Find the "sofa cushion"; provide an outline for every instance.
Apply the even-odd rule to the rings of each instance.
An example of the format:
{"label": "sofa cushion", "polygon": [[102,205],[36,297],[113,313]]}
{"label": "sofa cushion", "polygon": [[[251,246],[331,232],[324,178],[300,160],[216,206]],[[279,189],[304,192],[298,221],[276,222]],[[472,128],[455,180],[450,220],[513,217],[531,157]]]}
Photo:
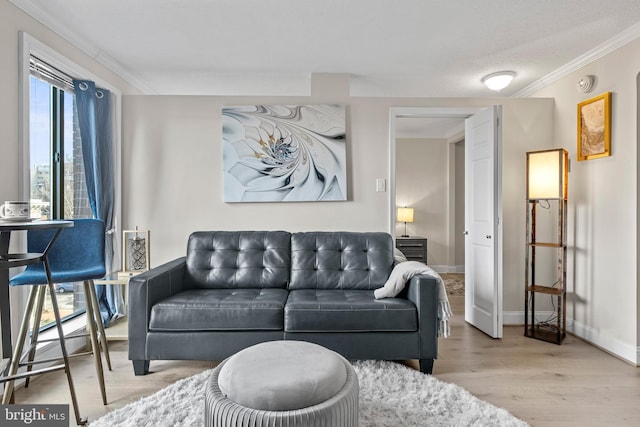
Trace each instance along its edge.
{"label": "sofa cushion", "polygon": [[417,331],[417,311],[415,305],[406,299],[400,298],[390,298],[382,300],[376,300],[372,291],[362,290],[328,290],[300,289],[302,290],[291,290],[285,307],[284,327],[286,332],[334,332]]}
{"label": "sofa cushion", "polygon": [[382,287],[388,278],[393,266],[393,244],[391,236],[387,233],[325,232],[309,232],[305,233],[294,233],[291,237],[291,282],[288,289],[348,289],[371,290]]}
{"label": "sofa cushion", "polygon": [[232,330],[282,330],[283,326],[284,308],[288,292],[284,289],[267,288],[255,289],[207,289],[187,290],[160,301],[152,306],[149,329],[153,331],[221,331]]}
{"label": "sofa cushion", "polygon": [[285,288],[289,280],[290,262],[290,233],[282,231],[209,231],[192,233],[188,242],[186,262],[185,281],[188,288]]}

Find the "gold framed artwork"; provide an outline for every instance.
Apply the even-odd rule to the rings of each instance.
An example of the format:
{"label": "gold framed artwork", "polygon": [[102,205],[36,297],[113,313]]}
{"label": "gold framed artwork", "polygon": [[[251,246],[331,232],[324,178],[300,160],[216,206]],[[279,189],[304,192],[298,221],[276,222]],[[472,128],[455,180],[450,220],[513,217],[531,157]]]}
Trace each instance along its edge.
{"label": "gold framed artwork", "polygon": [[578,161],[587,160],[609,156],[611,155],[611,92],[607,92],[600,95],[582,102],[577,105],[577,157]]}

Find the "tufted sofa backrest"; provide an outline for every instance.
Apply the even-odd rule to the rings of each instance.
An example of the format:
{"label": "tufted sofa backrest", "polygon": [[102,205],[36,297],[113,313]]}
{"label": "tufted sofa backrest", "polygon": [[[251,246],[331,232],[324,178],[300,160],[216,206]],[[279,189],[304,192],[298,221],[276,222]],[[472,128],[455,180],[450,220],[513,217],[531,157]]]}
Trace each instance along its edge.
{"label": "tufted sofa backrest", "polygon": [[353,289],[370,290],[382,287],[388,278],[393,266],[393,242],[391,237],[388,233],[372,232],[359,233],[355,232],[309,232],[305,233],[293,233],[291,239],[291,281],[289,289]]}
{"label": "tufted sofa backrest", "polygon": [[290,263],[290,233],[282,231],[204,231],[192,233],[189,238],[187,250],[185,280],[188,287],[197,288],[286,288],[289,281]]}

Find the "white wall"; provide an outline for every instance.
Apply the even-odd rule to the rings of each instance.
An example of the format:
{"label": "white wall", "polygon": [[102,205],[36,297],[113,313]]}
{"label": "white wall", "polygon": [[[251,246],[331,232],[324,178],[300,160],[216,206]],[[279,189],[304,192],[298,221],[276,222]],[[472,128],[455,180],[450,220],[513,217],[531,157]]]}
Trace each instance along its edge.
{"label": "white wall", "polygon": [[[444,267],[449,267],[449,241],[448,236],[449,214],[448,196],[451,190],[448,174],[448,144],[446,139],[396,139],[396,205],[414,207],[414,223],[407,223],[407,234],[414,236],[420,236],[428,238],[428,264],[438,271],[443,271]],[[398,223],[395,231],[397,235],[402,235],[404,231],[404,223]]]}
{"label": "white wall", "polygon": [[[554,145],[569,150],[571,165],[569,180],[569,261],[567,278],[570,292],[568,307],[569,328],[578,335],[636,364],[640,361],[638,357],[639,333],[638,320],[638,148],[638,90],[636,78],[640,69],[640,40],[636,40],[539,91],[535,96],[555,98],[554,120],[555,124]],[[576,158],[577,103],[608,91],[612,92],[612,157],[579,162]],[[597,79],[593,91],[588,94],[576,92],[576,82],[586,74],[596,75]]]}
{"label": "white wall", "polygon": [[[552,139],[553,102],[549,99],[483,99],[375,98],[350,97],[348,91],[348,76],[314,75],[311,83],[312,93],[307,97],[126,96],[123,100],[123,167],[124,171],[123,218],[125,227],[138,226],[151,229],[152,266],[184,255],[188,236],[194,230],[279,229],[292,231],[321,230],[388,231],[390,205],[389,192],[376,192],[376,178],[385,178],[389,185],[389,112],[392,107],[476,107],[503,104],[503,167],[506,178],[504,186],[504,309],[520,313],[523,309],[524,249],[524,154],[528,149],[545,148]],[[344,103],[347,107],[348,201],[311,203],[222,203],[221,121],[221,107],[225,105],[270,103],[309,104],[324,103]]]}

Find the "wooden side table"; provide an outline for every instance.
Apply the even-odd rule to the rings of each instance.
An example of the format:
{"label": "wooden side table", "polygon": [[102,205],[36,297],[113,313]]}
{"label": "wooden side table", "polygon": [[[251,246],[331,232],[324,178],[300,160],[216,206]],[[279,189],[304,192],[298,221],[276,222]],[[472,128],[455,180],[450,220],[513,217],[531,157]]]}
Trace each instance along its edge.
{"label": "wooden side table", "polygon": [[396,248],[402,252],[409,261],[418,261],[427,264],[427,238],[418,236],[413,236],[409,237],[396,237]]}

